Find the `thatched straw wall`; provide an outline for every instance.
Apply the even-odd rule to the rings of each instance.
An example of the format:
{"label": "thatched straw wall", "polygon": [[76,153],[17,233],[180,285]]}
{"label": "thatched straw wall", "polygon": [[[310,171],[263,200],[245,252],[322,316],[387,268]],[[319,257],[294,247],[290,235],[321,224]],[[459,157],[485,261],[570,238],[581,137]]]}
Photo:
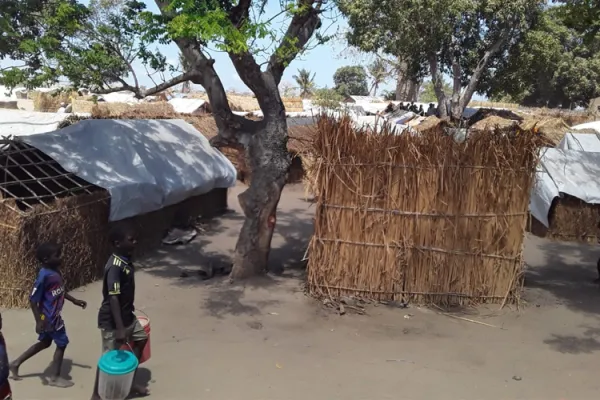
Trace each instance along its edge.
{"label": "thatched straw wall", "polygon": [[[32,212],[19,214],[6,207],[0,207],[0,273],[0,308],[27,307],[29,303],[28,297],[39,267],[35,257],[35,249],[41,242],[54,241],[63,244],[62,271],[66,286],[68,290],[93,282],[102,276],[103,268],[109,253],[107,235],[110,225],[108,221],[110,206],[110,197],[104,190],[88,195],[83,195],[56,199],[52,211],[37,205]],[[199,216],[210,218],[224,212],[227,207],[227,189],[215,189],[209,193],[191,198],[160,210],[128,219],[137,227],[139,234],[137,256],[143,255],[157,248],[168,229],[175,225],[184,225]]]}
{"label": "thatched straw wall", "polygon": [[122,114],[127,113],[147,113],[164,114],[173,113],[174,111],[171,105],[166,102],[157,102],[130,104],[126,103],[117,103],[97,102],[76,99],[72,101],[73,113],[88,113],[103,114],[105,118],[113,117],[117,117]]}
{"label": "thatched straw wall", "polygon": [[316,159],[312,173],[317,189],[315,232],[309,247],[308,284],[310,292],[318,296],[357,295],[374,299],[412,301],[420,303],[460,304],[474,302],[513,302],[518,300],[522,281],[522,249],[529,202],[529,193],[537,161],[536,150],[538,137],[530,132],[510,136],[498,134],[474,134],[464,143],[456,143],[450,137],[436,133],[417,135],[392,135],[387,131],[374,135],[367,132],[354,130],[349,119],[338,121],[323,117],[319,122],[313,149]]}
{"label": "thatched straw wall", "polygon": [[549,219],[550,227],[547,228],[534,218],[531,217],[529,229],[534,235],[560,241],[571,241],[589,243],[597,243],[600,239],[600,205],[587,203],[575,197],[569,195],[563,194],[561,198],[555,198],[549,212]]}
{"label": "thatched straw wall", "polygon": [[61,103],[69,104],[78,96],[77,92],[60,92],[56,93],[48,92],[32,92],[31,96],[33,100],[34,107],[34,111],[45,112],[56,112],[60,107]]}
{"label": "thatched straw wall", "polygon": [[0,261],[0,279],[3,283],[0,288],[0,307],[28,307],[28,297],[37,273],[39,265],[35,258],[35,250],[38,245],[46,241],[55,241],[64,245],[62,271],[68,290],[94,281],[101,274],[102,260],[106,254],[106,226],[108,219],[109,202],[107,193],[102,191],[89,195],[84,195],[57,199],[51,211],[39,205],[33,211],[26,214],[20,215],[6,207],[0,207],[2,222],[0,229],[4,230],[0,243],[1,256]]}

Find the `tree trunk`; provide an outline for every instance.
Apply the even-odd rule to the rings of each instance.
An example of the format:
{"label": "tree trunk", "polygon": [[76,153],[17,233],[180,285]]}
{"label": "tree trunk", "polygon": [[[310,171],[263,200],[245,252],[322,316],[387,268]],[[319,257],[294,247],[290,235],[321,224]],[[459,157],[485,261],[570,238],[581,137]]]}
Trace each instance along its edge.
{"label": "tree trunk", "polygon": [[245,220],[236,245],[230,280],[241,279],[251,276],[264,273],[268,268],[268,260],[276,219],[276,210],[284,186],[291,161],[287,148],[287,124],[283,104],[280,99],[281,112],[276,115],[265,115],[265,122],[264,129],[254,134],[247,147],[252,175],[251,183],[248,189],[239,195],[238,199],[245,216]]}

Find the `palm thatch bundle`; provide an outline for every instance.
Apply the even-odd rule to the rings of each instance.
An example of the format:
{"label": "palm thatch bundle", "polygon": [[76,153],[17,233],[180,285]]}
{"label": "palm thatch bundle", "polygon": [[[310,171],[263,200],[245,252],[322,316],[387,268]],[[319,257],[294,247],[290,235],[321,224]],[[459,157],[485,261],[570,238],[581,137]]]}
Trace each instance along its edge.
{"label": "palm thatch bundle", "polygon": [[303,112],[304,110],[302,99],[298,97],[283,97],[282,100],[283,101],[286,112]]}
{"label": "palm thatch bundle", "polygon": [[506,130],[504,129],[512,130],[518,123],[517,121],[503,118],[498,116],[492,115],[481,120],[471,125],[470,130],[472,132],[478,131],[485,132],[492,132],[498,130]]}
{"label": "palm thatch bundle", "polygon": [[588,243],[598,243],[600,240],[600,205],[587,203],[573,196],[562,194],[561,198],[555,198],[551,206],[549,213],[549,228],[547,228],[534,218],[532,216],[529,229],[534,235],[560,241],[568,241]]}
{"label": "palm thatch bundle", "polygon": [[61,107],[61,103],[69,104],[78,96],[77,92],[62,92],[32,92],[31,96],[33,100],[34,111],[45,112],[55,112]]}
{"label": "palm thatch bundle", "polygon": [[531,132],[504,134],[473,133],[464,143],[457,143],[451,137],[437,133],[416,135],[406,134],[395,135],[388,126],[376,135],[354,127],[351,120],[324,117],[319,120],[312,150],[316,162],[311,172],[316,189],[317,201],[314,235],[309,246],[308,285],[310,292],[317,296],[355,295],[380,300],[412,301],[417,303],[458,304],[477,302],[518,302],[522,283],[522,247],[528,214],[529,194],[537,161],[538,136]]}

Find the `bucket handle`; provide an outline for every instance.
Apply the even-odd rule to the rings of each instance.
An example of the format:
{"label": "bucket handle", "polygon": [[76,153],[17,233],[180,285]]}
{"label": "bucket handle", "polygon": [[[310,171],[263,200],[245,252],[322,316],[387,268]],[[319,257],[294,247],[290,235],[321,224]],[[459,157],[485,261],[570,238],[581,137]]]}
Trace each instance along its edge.
{"label": "bucket handle", "polygon": [[135,310],[136,313],[138,313],[138,312],[142,314],[149,320],[149,317],[144,311],[140,310]]}

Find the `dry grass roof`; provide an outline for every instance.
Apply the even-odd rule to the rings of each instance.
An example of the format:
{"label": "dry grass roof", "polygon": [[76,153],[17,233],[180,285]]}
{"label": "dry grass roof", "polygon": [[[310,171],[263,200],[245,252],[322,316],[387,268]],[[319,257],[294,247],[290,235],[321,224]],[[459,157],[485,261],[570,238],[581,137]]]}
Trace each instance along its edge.
{"label": "dry grass roof", "polygon": [[[260,107],[256,98],[249,95],[229,94],[228,92],[227,97],[232,111],[247,112],[259,111]],[[283,97],[282,100],[287,112],[299,112],[304,111],[303,106],[302,99],[298,97],[290,98]],[[204,93],[197,93],[187,96],[193,98],[200,98],[209,101],[208,96]]]}
{"label": "dry grass roof", "polygon": [[473,131],[493,131],[496,129],[503,129],[512,127],[518,124],[518,122],[514,120],[504,118],[495,115],[491,115],[477,122],[469,128]]}

